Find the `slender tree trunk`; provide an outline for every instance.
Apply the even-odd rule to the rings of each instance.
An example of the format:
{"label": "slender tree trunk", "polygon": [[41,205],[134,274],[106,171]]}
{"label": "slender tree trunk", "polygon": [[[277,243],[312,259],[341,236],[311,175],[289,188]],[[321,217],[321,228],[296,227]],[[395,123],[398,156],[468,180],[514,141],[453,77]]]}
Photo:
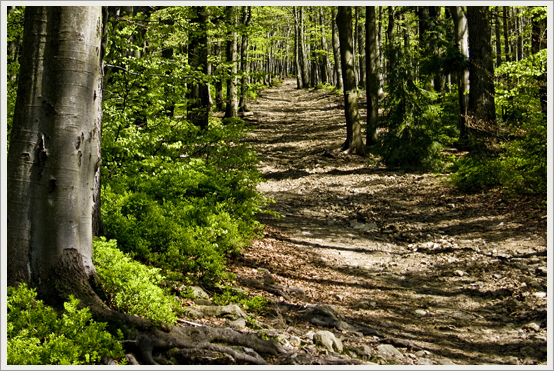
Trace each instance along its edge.
{"label": "slender tree trunk", "polygon": [[236,6],[227,7],[227,24],[229,28],[227,46],[227,61],[232,64],[231,71],[232,77],[231,75],[227,81],[227,101],[225,115],[226,118],[237,116],[237,77],[236,79],[237,71],[237,44],[236,21]]}
{"label": "slender tree trunk", "polygon": [[499,12],[499,8],[501,7],[496,6],[494,15],[495,17],[495,35],[496,57],[496,62],[497,66],[495,67],[499,67],[502,63],[501,37],[501,30]]}
{"label": "slender tree trunk", "polygon": [[[546,47],[547,43],[546,32],[546,19],[538,20],[534,17],[531,22],[532,22],[532,30],[531,51],[534,55]],[[543,73],[538,77],[539,85],[539,97],[541,106],[541,110],[546,118],[547,112],[547,67],[545,63]]]}
{"label": "slender tree trunk", "polygon": [[[359,75],[359,86],[366,86],[366,66],[365,59],[366,61],[365,42],[364,43],[365,36],[364,23],[358,21],[358,32],[357,30],[358,38],[358,47]],[[357,13],[361,14],[363,7],[357,7]]]}
{"label": "slender tree trunk", "polygon": [[217,66],[215,71],[216,79],[214,84],[215,90],[215,102],[216,110],[219,112],[223,111],[225,102],[223,94],[223,79],[220,66],[222,62],[221,51],[221,41],[218,39],[214,44],[214,53],[217,62]]}
{"label": "slender tree trunk", "polygon": [[242,73],[241,82],[241,91],[239,105],[239,111],[243,112],[247,111],[246,102],[246,96],[248,87],[247,80],[248,69],[247,66],[247,53],[249,37],[248,34],[248,29],[250,25],[251,19],[251,6],[243,6],[243,16],[242,20],[243,30],[241,45],[241,75]]}
{"label": "slender tree trunk", "polygon": [[[441,15],[440,12],[441,7],[435,6],[430,6],[429,9],[429,16],[433,23],[430,29],[432,31],[432,35],[430,39],[430,49],[433,55],[437,55],[440,51],[439,44],[438,42],[441,37],[440,30],[437,26],[440,20]],[[441,93],[443,90],[443,85],[444,77],[441,72],[436,72],[433,77],[433,85],[436,92]]]}
{"label": "slender tree trunk", "polygon": [[299,9],[299,47],[301,71],[302,83],[302,88],[306,88],[310,87],[309,79],[308,62],[306,52],[304,48],[304,34],[303,27],[304,29],[303,20],[303,7],[301,6],[297,9]]}
{"label": "slender tree trunk", "polygon": [[393,33],[395,22],[394,7],[389,5],[388,12],[388,25],[386,33],[387,41],[387,46],[390,52],[389,59],[387,67],[387,75],[393,75],[390,73],[395,70],[396,63],[396,53],[393,38]]}
{"label": "slender tree trunk", "polygon": [[518,15],[521,11],[517,8],[515,8],[516,17],[516,21],[517,43],[517,60],[519,61],[523,59],[523,36],[522,38],[523,33],[522,20]]}
{"label": "slender tree trunk", "polygon": [[295,25],[295,64],[296,68],[297,86],[298,90],[303,87],[302,78],[302,74],[300,56],[300,34],[298,18],[299,17],[298,12],[296,6],[293,6],[293,14]]}
{"label": "slender tree trunk", "polygon": [[359,69],[359,63],[357,62],[358,44],[358,32],[359,14],[358,7],[357,6],[352,8],[355,14],[354,24],[353,47],[353,54],[354,72],[355,76],[356,86],[358,86],[360,81],[358,67]]}
{"label": "slender tree trunk", "polygon": [[510,46],[509,39],[509,30],[508,32],[509,24],[508,20],[509,14],[509,10],[507,6],[503,6],[503,22],[504,44],[504,49],[505,59],[508,63],[508,61],[512,61],[511,56]]}
{"label": "slender tree trunk", "polygon": [[11,141],[8,157],[7,198],[7,229],[8,285],[13,286],[23,283],[36,287],[39,294],[53,301],[66,299],[71,292],[82,299],[86,296],[98,298],[90,288],[96,286],[97,276],[92,260],[92,221],[94,176],[100,164],[98,155],[102,83],[100,54],[102,30],[102,7],[36,7],[28,6],[26,10],[21,68]]}
{"label": "slender tree trunk", "polygon": [[[204,74],[208,75],[209,70],[208,59],[208,52],[207,48],[208,42],[207,28],[208,14],[207,15],[208,8],[201,6],[195,6],[194,9],[196,13],[192,21],[197,25],[197,29],[192,32],[189,55],[191,65],[196,69],[201,69]],[[207,128],[211,107],[208,83],[204,82],[195,82],[191,89],[191,104],[188,116],[192,123],[202,129]]]}
{"label": "slender tree trunk", "polygon": [[479,136],[492,137],[496,135],[497,128],[495,110],[495,99],[493,62],[492,55],[491,37],[490,12],[486,6],[469,6],[467,9],[467,16],[469,47],[470,53],[469,60],[470,86],[468,110],[468,114],[466,120],[466,124],[471,131]]}
{"label": "slender tree trunk", "polygon": [[379,88],[380,87],[378,71],[378,60],[377,33],[376,14],[374,6],[366,6],[366,60],[367,82],[366,86],[367,108],[367,117],[366,144],[369,146],[377,143],[377,136],[376,136],[378,121],[378,110]]}
{"label": "slender tree trunk", "polygon": [[326,85],[329,81],[328,76],[328,67],[329,63],[327,53],[328,48],[327,41],[325,35],[325,20],[324,16],[323,7],[319,7],[319,12],[321,28],[321,40],[322,48],[325,52],[323,55],[321,62],[321,72],[320,74],[321,78],[321,82]]}
{"label": "slender tree trunk", "polygon": [[342,89],[342,72],[340,52],[339,48],[340,48],[339,40],[337,32],[337,25],[336,21],[335,6],[331,7],[332,17],[331,24],[332,22],[332,43],[334,59],[334,67],[335,81],[336,81],[335,85],[338,89]]}
{"label": "slender tree trunk", "polygon": [[[459,109],[460,113],[459,120],[460,141],[465,141],[468,137],[466,125],[467,109],[469,101],[469,96],[467,93],[469,90],[469,69],[465,69],[458,72],[457,76],[458,84],[458,93]],[[468,37],[467,26],[467,20],[464,14],[462,6],[450,6],[451,12],[454,23],[456,42],[460,51],[465,58],[469,59]]]}
{"label": "slender tree trunk", "polygon": [[363,143],[361,131],[360,119],[358,107],[357,90],[354,68],[353,42],[352,31],[352,7],[348,6],[338,6],[337,21],[340,45],[342,72],[344,85],[345,113],[347,132],[347,138],[342,150],[346,150],[350,153],[362,155],[366,155],[367,150]]}
{"label": "slender tree trunk", "polygon": [[379,21],[377,37],[378,37],[379,62],[378,67],[379,65],[379,79],[380,83],[379,92],[379,96],[382,97],[384,93],[383,89],[384,83],[383,70],[384,72],[383,49],[382,37],[383,23],[383,7],[379,5]]}

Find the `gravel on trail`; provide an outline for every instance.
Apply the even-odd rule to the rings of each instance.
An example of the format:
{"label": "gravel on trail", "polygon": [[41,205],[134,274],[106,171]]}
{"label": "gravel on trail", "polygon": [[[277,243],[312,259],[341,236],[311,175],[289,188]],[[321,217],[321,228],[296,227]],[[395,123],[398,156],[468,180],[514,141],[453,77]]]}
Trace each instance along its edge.
{"label": "gravel on trail", "polygon": [[[328,353],[339,346],[343,355],[377,364],[435,365],[506,364],[522,365],[547,364],[547,267],[546,210],[537,207],[542,199],[534,197],[511,197],[497,190],[468,195],[452,189],[446,182],[446,175],[388,170],[375,157],[364,158],[343,153],[340,149],[346,134],[342,97],[327,90],[296,89],[295,80],[285,80],[282,85],[264,90],[250,108],[254,114],[245,118],[257,127],[246,139],[255,146],[261,160],[259,167],[266,181],[257,188],[276,202],[269,206],[280,218],[263,213],[258,220],[265,225],[264,238],[257,240],[237,258],[230,261],[230,270],[247,280],[272,276],[272,292],[256,287],[248,288],[251,292],[272,299],[276,310],[258,319],[271,329],[287,335],[291,344]],[[329,337],[319,346],[313,342],[315,334],[322,331],[333,332]],[[365,109],[362,103],[361,116],[365,122]],[[328,308],[315,313],[311,308]]]}

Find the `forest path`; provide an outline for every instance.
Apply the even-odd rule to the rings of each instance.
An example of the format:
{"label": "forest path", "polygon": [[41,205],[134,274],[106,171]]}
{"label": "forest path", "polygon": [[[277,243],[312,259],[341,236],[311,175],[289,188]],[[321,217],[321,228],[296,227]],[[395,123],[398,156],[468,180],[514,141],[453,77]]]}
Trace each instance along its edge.
{"label": "forest path", "polygon": [[[534,364],[546,362],[546,212],[534,208],[536,199],[509,199],[497,192],[469,195],[460,194],[445,185],[443,176],[426,173],[410,173],[386,170],[378,162],[339,152],[346,133],[341,97],[326,90],[297,90],[295,80],[286,80],[281,86],[264,90],[259,98],[249,106],[255,115],[248,117],[257,127],[248,139],[257,149],[265,182],[258,189],[276,202],[269,207],[284,218],[261,215],[259,219],[266,226],[265,237],[246,249],[242,258],[231,262],[231,269],[243,277],[260,278],[262,268],[268,269],[279,285],[302,288],[306,295],[280,299],[284,309],[301,309],[311,305],[329,305],[341,314],[347,323],[372,327],[380,332],[378,336],[366,336],[350,331],[334,329],[335,334],[343,337],[345,345],[369,345],[373,350],[388,337],[408,342],[396,362],[403,364]],[[283,317],[268,320],[275,327],[285,327],[294,333],[325,328],[310,323],[296,311],[287,311]],[[258,291],[259,295],[272,296],[266,292]],[[365,121],[365,110],[360,111]]]}

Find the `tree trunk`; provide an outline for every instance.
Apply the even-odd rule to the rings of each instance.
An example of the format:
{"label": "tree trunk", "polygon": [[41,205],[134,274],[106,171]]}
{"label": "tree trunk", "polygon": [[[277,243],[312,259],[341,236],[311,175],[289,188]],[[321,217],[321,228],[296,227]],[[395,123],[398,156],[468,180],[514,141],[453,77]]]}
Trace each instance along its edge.
{"label": "tree trunk", "polygon": [[102,79],[100,56],[102,29],[102,7],[97,7],[26,7],[21,69],[11,142],[8,156],[7,201],[8,285],[13,286],[24,283],[37,288],[38,294],[53,301],[66,299],[71,292],[93,295],[90,282],[96,283],[97,277],[92,260],[92,235],[93,187],[95,174],[100,164],[98,158]]}
{"label": "tree trunk", "polygon": [[227,8],[227,20],[229,28],[227,46],[227,61],[232,64],[231,71],[232,77],[231,75],[227,81],[227,102],[225,114],[226,118],[237,116],[237,80],[236,76],[237,72],[237,66],[236,62],[237,58],[237,44],[236,21],[236,6],[231,6]]}
{"label": "tree trunk", "polygon": [[[207,25],[208,17],[208,8],[204,6],[195,6],[196,16],[193,21],[199,27],[194,31],[194,36],[191,41],[191,65],[196,69],[201,69],[204,75],[208,75],[208,49],[207,51],[208,41]],[[192,123],[202,129],[207,128],[211,107],[208,83],[204,82],[196,82],[193,86],[192,102],[191,109],[189,113],[189,117]]]}
{"label": "tree trunk", "polygon": [[387,80],[389,84],[392,82],[388,81],[390,75],[392,75],[392,71],[394,71],[396,64],[396,53],[394,45],[393,33],[395,22],[394,6],[389,6],[388,11],[388,25],[386,33],[387,41],[387,48],[389,52],[389,59],[387,67]]}
{"label": "tree trunk", "polygon": [[353,41],[352,34],[352,7],[348,6],[338,6],[337,22],[340,44],[342,71],[344,87],[345,109],[345,114],[347,133],[347,138],[342,150],[346,150],[350,153],[366,156],[366,148],[363,144],[358,106],[357,89],[354,71]]}
{"label": "tree trunk", "polygon": [[301,64],[300,59],[300,45],[301,40],[299,40],[300,34],[298,18],[298,13],[295,6],[293,6],[293,14],[295,25],[295,64],[296,68],[297,86],[298,90],[303,87],[302,78]]}
{"label": "tree trunk", "polygon": [[223,94],[223,77],[221,73],[221,70],[219,66],[222,62],[221,51],[221,41],[218,39],[214,44],[214,53],[218,66],[216,66],[215,74],[218,78],[217,77],[214,84],[215,90],[215,102],[216,110],[219,112],[223,111],[224,109],[225,102]]}
{"label": "tree trunk", "polygon": [[329,81],[328,76],[328,67],[329,63],[327,53],[328,49],[327,42],[325,35],[325,25],[324,20],[325,22],[323,7],[319,7],[319,11],[321,28],[321,38],[322,48],[324,52],[321,62],[321,82],[326,85]]}
{"label": "tree trunk", "polygon": [[382,30],[383,20],[383,7],[379,5],[379,22],[377,35],[378,39],[379,59],[378,69],[379,71],[379,95],[381,98],[384,94],[383,88],[384,82],[383,72],[384,68],[383,55]]}
{"label": "tree trunk", "polygon": [[299,7],[299,46],[300,60],[301,70],[302,84],[302,88],[306,88],[310,87],[309,84],[309,79],[308,62],[306,53],[304,49],[303,13],[303,7]]}
{"label": "tree trunk", "polygon": [[[358,53],[359,75],[359,86],[366,86],[366,63],[365,40],[364,42],[365,37],[364,22],[358,22]],[[357,13],[361,14],[363,7],[357,7]]]}
{"label": "tree trunk", "polygon": [[369,146],[377,143],[377,138],[376,134],[378,121],[378,110],[379,88],[380,87],[378,71],[377,28],[375,6],[366,6],[366,60],[367,82],[366,86],[367,108],[367,117],[366,144]]}
{"label": "tree trunk", "polygon": [[353,10],[355,15],[354,22],[353,48],[353,62],[356,85],[357,87],[359,83],[359,70],[358,72],[359,63],[357,62],[358,44],[358,33],[359,13],[358,8],[360,7],[354,7]]}
{"label": "tree trunk", "polygon": [[499,8],[501,7],[496,6],[494,15],[495,17],[495,36],[496,58],[496,62],[497,66],[495,67],[499,67],[502,63],[501,37],[501,30],[499,12]]}
{"label": "tree trunk", "polygon": [[332,43],[334,59],[334,69],[335,81],[336,81],[335,85],[338,89],[342,89],[342,77],[341,73],[342,73],[340,53],[339,48],[340,48],[338,36],[337,31],[337,27],[335,11],[335,6],[331,7],[332,17],[331,24],[332,22]]}
{"label": "tree trunk", "polygon": [[[458,72],[457,76],[458,82],[458,92],[459,110],[460,114],[459,119],[459,128],[460,134],[459,138],[462,142],[468,138],[466,124],[466,120],[469,97],[467,93],[469,89],[469,69],[465,69]],[[468,39],[467,24],[467,20],[463,12],[463,8],[459,6],[450,6],[451,12],[454,23],[455,31],[456,43],[460,51],[466,59],[469,59]]]}
{"label": "tree trunk", "polygon": [[467,9],[467,18],[469,47],[470,53],[469,58],[470,90],[469,94],[468,113],[466,119],[466,126],[474,133],[480,136],[491,137],[496,135],[497,125],[496,126],[494,79],[491,39],[490,12],[487,6],[469,6]]}
{"label": "tree trunk", "polygon": [[504,51],[505,59],[508,63],[508,61],[512,61],[511,56],[509,40],[508,24],[509,24],[508,20],[509,14],[508,8],[507,6],[503,6],[503,22],[504,44]]}
{"label": "tree trunk", "polygon": [[[531,51],[534,55],[546,47],[547,43],[546,36],[546,19],[539,20],[533,17],[532,22],[532,30]],[[539,85],[539,97],[541,106],[541,110],[546,118],[547,112],[547,67],[548,66],[544,65],[544,70],[542,74],[538,77]]]}
{"label": "tree trunk", "polygon": [[239,105],[239,111],[243,112],[247,111],[246,102],[246,96],[248,87],[247,82],[247,73],[248,75],[247,61],[248,37],[248,27],[250,26],[251,18],[251,6],[243,6],[243,16],[242,20],[243,30],[241,45],[241,75],[242,73],[241,82],[241,91]]}
{"label": "tree trunk", "polygon": [[523,59],[523,40],[522,36],[523,32],[522,19],[518,15],[521,11],[517,8],[515,8],[516,20],[517,43],[517,61],[519,61]]}

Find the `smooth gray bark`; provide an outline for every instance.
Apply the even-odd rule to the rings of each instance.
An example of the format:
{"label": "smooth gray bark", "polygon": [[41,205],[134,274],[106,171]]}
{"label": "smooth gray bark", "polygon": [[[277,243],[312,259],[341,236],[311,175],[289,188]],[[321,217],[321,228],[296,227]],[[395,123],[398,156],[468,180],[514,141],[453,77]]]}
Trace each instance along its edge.
{"label": "smooth gray bark", "polygon": [[227,60],[231,65],[231,75],[227,81],[227,101],[225,115],[226,118],[231,117],[237,117],[237,108],[238,104],[237,97],[237,51],[236,12],[236,6],[232,6],[227,8],[227,20],[229,28],[227,46]]}
{"label": "smooth gray bark", "polygon": [[[469,97],[467,93],[469,90],[469,69],[465,69],[458,72],[458,90],[459,112],[460,112],[459,121],[460,139],[463,140],[467,139],[467,135],[466,120]],[[467,20],[464,14],[462,6],[451,6],[450,9],[454,23],[456,43],[462,55],[467,59],[469,59],[468,37]]]}
{"label": "smooth gray bark", "polygon": [[336,20],[335,7],[331,7],[332,17],[332,44],[334,60],[334,65],[335,85],[338,89],[342,89],[342,74],[341,76],[342,70],[341,63],[339,38],[338,37]]}
{"label": "smooth gray bark", "polygon": [[81,277],[96,278],[92,257],[92,221],[94,176],[100,164],[98,155],[101,100],[102,78],[100,60],[102,28],[102,7],[26,7],[22,63],[10,147],[8,156],[7,201],[8,285],[14,286],[22,282],[38,288],[41,295],[54,294],[59,287],[56,278],[71,280],[79,279],[63,273],[73,269],[80,273]]}
{"label": "smooth gray bark", "polygon": [[248,87],[247,80],[248,69],[247,56],[249,36],[248,33],[248,27],[250,26],[251,18],[251,6],[243,6],[243,13],[241,22],[243,27],[242,29],[241,46],[241,89],[239,105],[239,111],[243,112],[247,111],[246,102],[246,95]]}

